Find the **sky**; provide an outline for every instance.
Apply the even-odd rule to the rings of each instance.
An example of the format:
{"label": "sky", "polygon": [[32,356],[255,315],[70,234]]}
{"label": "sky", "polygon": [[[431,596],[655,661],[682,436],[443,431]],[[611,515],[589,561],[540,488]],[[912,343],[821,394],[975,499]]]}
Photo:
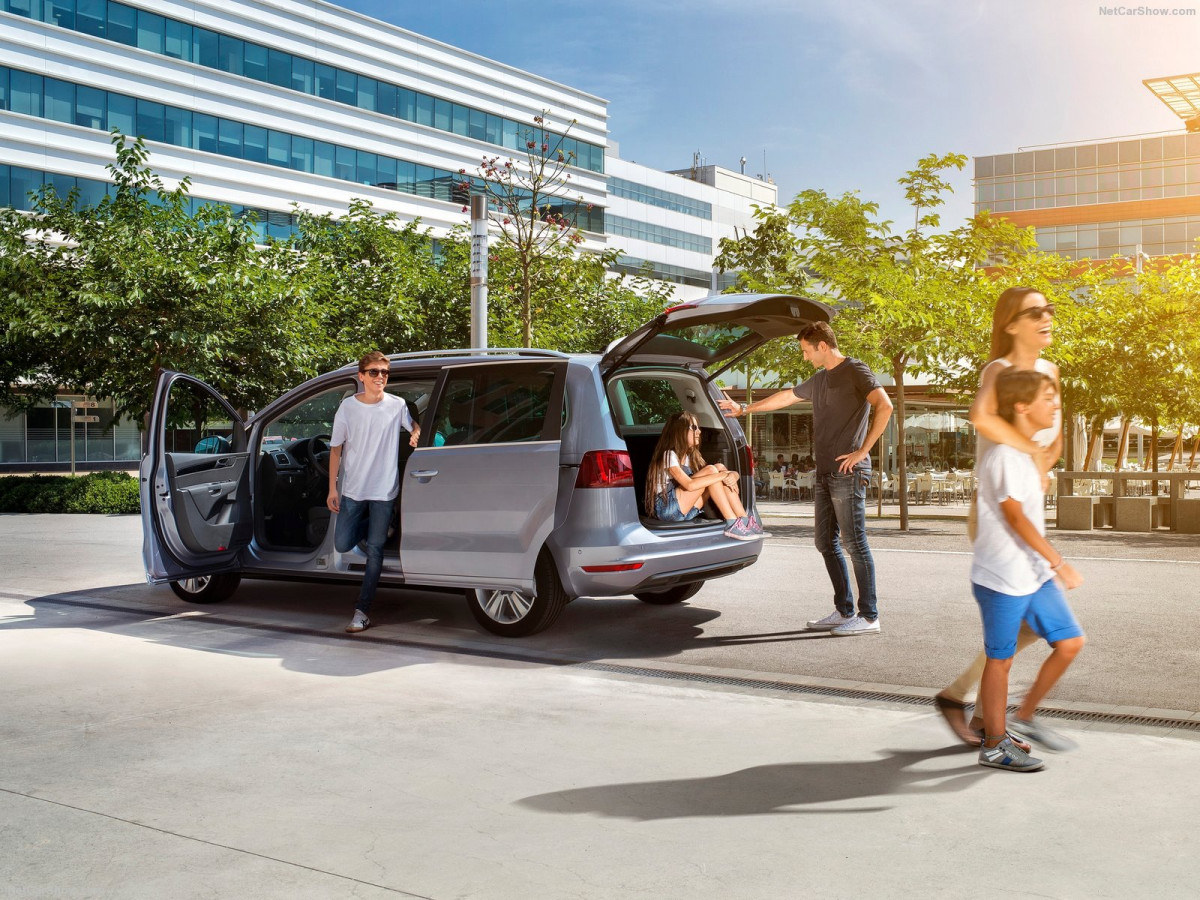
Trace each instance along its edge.
{"label": "sky", "polygon": [[[742,155],[749,175],[768,174],[778,184],[781,204],[810,187],[836,194],[852,190],[880,204],[883,216],[906,226],[911,215],[895,180],[928,153],[993,154],[1048,144],[1181,130],[1182,122],[1141,83],[1143,79],[1200,71],[1200,0],[941,0],[586,0],[333,0],[345,7],[609,100],[609,128],[623,158],[664,170],[688,167],[696,150],[706,162],[738,171]],[[972,212],[969,165],[950,179],[955,189],[942,212],[947,228],[958,224]],[[1184,9],[1188,16],[1105,14],[1101,11],[1141,9]]]}

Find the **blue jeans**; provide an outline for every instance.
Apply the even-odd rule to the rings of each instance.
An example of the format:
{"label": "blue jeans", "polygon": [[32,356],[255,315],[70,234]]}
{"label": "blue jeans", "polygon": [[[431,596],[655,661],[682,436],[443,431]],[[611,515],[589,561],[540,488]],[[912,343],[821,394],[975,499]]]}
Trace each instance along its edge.
{"label": "blue jeans", "polygon": [[365,539],[367,561],[356,609],[366,614],[371,604],[381,575],[383,550],[395,500],[379,501],[375,500],[359,501],[343,495],[340,500],[340,510],[336,516],[334,544],[337,552],[346,554]]}
{"label": "blue jeans", "polygon": [[854,594],[850,587],[849,574],[842,548],[843,540],[852,560],[858,589],[858,616],[873,620],[878,617],[873,556],[867,542],[865,523],[866,487],[870,477],[869,471],[855,471],[846,474],[836,473],[817,475],[814,480],[815,530],[815,545],[823,556],[834,590],[834,602],[839,615],[848,616],[854,615]]}

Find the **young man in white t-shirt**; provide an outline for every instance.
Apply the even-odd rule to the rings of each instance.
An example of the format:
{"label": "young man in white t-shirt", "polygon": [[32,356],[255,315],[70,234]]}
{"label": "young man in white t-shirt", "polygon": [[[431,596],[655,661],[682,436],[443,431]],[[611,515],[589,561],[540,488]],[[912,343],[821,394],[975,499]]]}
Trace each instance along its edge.
{"label": "young man in white t-shirt", "polygon": [[[367,562],[355,613],[345,631],[360,632],[369,626],[368,612],[381,575],[383,550],[395,500],[399,491],[399,432],[401,427],[411,432],[410,445],[416,447],[421,429],[414,421],[405,400],[385,392],[389,374],[389,361],[381,352],[373,351],[360,359],[357,373],[364,390],[343,400],[334,418],[330,446],[328,507],[335,515],[335,550],[344,554],[365,540]],[[341,492],[338,488],[339,471],[342,475]]]}
{"label": "young man in white t-shirt", "polygon": [[[1017,771],[1035,771],[1045,764],[1018,746],[1013,737],[1061,746],[1063,740],[1033,719],[1037,706],[1065,671],[1085,643],[1084,633],[1067,603],[1063,590],[1080,586],[1082,578],[1045,538],[1042,474],[1032,457],[1003,443],[989,450],[978,470],[978,528],[971,571],[972,589],[981,611],[987,660],[980,685],[979,698],[984,724],[984,737],[978,758],[981,765]],[[1028,438],[1054,422],[1060,403],[1054,381],[1041,372],[1009,368],[996,378],[997,413]],[[1054,647],[1011,723],[1006,725],[1009,674],[1022,621]]]}

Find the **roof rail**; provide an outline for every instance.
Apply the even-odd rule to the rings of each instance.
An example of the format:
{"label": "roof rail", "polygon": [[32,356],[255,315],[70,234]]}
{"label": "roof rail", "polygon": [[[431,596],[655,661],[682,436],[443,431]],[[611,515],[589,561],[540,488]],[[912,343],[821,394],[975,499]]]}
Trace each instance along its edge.
{"label": "roof rail", "polygon": [[436,357],[482,355],[509,355],[551,358],[569,358],[570,354],[557,351],[534,348],[466,348],[462,349],[421,351],[387,355],[392,360],[399,360],[426,357]]}

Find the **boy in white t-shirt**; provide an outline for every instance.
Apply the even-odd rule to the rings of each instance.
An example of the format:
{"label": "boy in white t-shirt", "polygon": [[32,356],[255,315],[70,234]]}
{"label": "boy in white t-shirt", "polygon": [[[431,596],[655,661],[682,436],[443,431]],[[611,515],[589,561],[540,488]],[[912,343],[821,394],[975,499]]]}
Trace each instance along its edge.
{"label": "boy in white t-shirt", "polygon": [[[369,626],[368,612],[382,572],[382,556],[395,499],[399,492],[399,432],[401,427],[411,432],[410,445],[416,447],[421,429],[414,421],[405,400],[385,392],[389,374],[389,361],[381,352],[374,351],[359,359],[358,378],[364,390],[344,399],[335,415],[330,443],[328,508],[337,515],[335,526],[335,550],[345,554],[364,541],[367,560],[355,614],[345,630],[352,633],[360,632]],[[341,491],[338,490],[338,475],[343,468]]]}
{"label": "boy in white t-shirt", "polygon": [[[981,611],[987,660],[978,693],[985,729],[979,764],[1014,771],[1035,771],[1045,765],[1018,746],[1009,731],[1036,744],[1047,729],[1033,718],[1037,706],[1069,666],[1085,642],[1084,635],[1062,592],[1082,584],[1082,578],[1045,538],[1042,475],[1032,457],[1008,445],[996,445],[981,462],[978,474],[978,528],[971,571],[972,588]],[[997,413],[1027,438],[1054,422],[1060,403],[1053,380],[1039,371],[1007,369],[996,378]],[[1011,724],[1006,726],[1008,678],[1022,620],[1053,647]],[[1048,743],[1061,744],[1063,739],[1055,735]]]}

